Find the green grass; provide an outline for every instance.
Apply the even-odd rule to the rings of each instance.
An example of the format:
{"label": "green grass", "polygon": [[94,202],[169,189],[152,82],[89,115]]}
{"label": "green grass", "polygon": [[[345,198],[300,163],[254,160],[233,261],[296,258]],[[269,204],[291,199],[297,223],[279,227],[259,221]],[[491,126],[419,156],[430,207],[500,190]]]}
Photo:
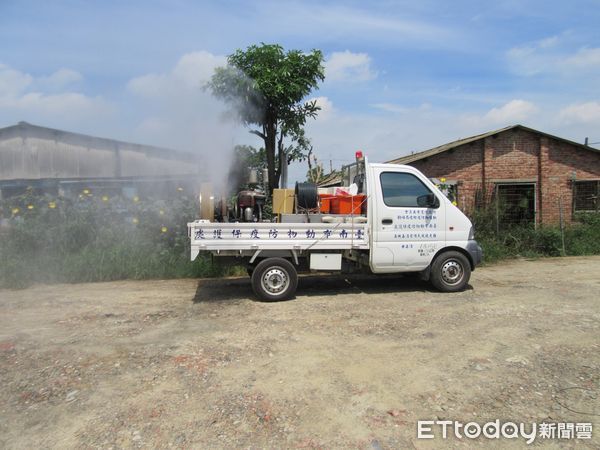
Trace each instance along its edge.
{"label": "green grass", "polygon": [[[108,281],[110,280],[194,277],[215,277],[244,272],[238,267],[222,267],[213,263],[210,255],[202,255],[194,261],[189,261],[190,243],[187,234],[187,223],[195,219],[199,208],[194,198],[178,191],[169,201],[149,198],[131,199],[120,197],[105,198],[83,193],[76,199],[37,196],[30,192],[23,196],[0,201],[0,217],[5,219],[5,226],[0,229],[0,288],[21,288],[37,283]],[[512,227],[497,234],[495,224],[496,210],[492,208],[481,210],[471,216],[476,230],[476,237],[484,249],[484,263],[489,264],[506,258],[556,256],[562,255],[562,241],[560,229],[554,225],[535,229],[528,227]],[[600,254],[600,214],[580,214],[573,225],[565,228],[565,255],[583,255]]]}
{"label": "green grass", "polygon": [[168,278],[222,276],[237,270],[213,265],[210,255],[203,255],[193,262],[189,260],[190,250],[186,224],[195,218],[198,208],[194,199],[181,193],[168,201],[149,199],[128,199],[120,197],[106,198],[84,195],[75,200],[36,196],[29,193],[21,197],[4,200],[0,204],[0,211],[8,224],[0,230],[0,288],[21,288],[37,283],[106,281],[124,279]]}
{"label": "green grass", "polygon": [[[484,251],[484,263],[488,264],[505,259],[519,257],[525,257],[532,258],[550,256],[563,256],[563,248],[561,231],[559,226],[542,226],[535,229],[530,226],[515,226],[501,230],[497,233],[494,221],[482,211],[473,215],[472,219],[475,225],[476,237]],[[564,256],[576,256],[600,254],[600,214],[590,213],[592,214],[580,214],[575,217],[575,221],[564,229]],[[491,215],[495,215],[495,210]]]}

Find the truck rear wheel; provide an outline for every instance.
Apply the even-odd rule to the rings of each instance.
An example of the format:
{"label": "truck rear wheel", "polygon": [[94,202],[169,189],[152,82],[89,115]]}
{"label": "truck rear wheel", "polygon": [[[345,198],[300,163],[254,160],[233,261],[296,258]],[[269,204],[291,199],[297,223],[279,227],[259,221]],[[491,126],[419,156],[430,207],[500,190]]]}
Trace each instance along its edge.
{"label": "truck rear wheel", "polygon": [[455,292],[463,290],[469,282],[471,271],[470,263],[465,255],[457,251],[447,251],[437,256],[431,266],[430,281],[435,288],[443,292]]}
{"label": "truck rear wheel", "polygon": [[298,279],[296,270],[291,262],[283,258],[267,258],[260,262],[253,271],[252,276],[252,286],[255,293],[260,299],[268,301],[275,301],[290,299],[296,293]]}

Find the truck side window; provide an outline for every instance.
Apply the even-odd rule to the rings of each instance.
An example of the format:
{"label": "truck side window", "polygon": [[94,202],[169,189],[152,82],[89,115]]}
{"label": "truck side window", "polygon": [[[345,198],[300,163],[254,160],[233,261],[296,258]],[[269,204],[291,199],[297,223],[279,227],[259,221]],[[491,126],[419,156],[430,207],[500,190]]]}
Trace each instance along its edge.
{"label": "truck side window", "polygon": [[424,185],[424,183],[415,176],[409,173],[393,172],[383,172],[380,176],[380,180],[382,189],[384,204],[390,207],[418,207],[417,197],[433,193]]}

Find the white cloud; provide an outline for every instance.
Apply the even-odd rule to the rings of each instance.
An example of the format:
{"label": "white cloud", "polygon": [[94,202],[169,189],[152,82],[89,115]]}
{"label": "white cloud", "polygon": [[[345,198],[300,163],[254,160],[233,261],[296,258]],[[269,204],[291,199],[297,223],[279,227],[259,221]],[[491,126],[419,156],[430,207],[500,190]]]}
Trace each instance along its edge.
{"label": "white cloud", "polygon": [[0,63],[0,98],[14,97],[22,93],[33,82],[33,78],[31,75],[23,73],[8,66]]}
{"label": "white cloud", "polygon": [[560,111],[559,116],[561,120],[567,123],[600,124],[600,102],[594,101],[592,102],[580,103],[567,106]]}
{"label": "white cloud", "polygon": [[403,113],[407,111],[407,108],[400,105],[389,103],[378,103],[374,104],[369,105],[376,109],[390,113]]}
{"label": "white cloud", "polygon": [[322,96],[318,96],[320,97],[316,97],[308,99],[307,102],[316,101],[316,104],[322,109],[318,113],[316,120],[327,120],[333,117],[335,110],[332,101],[328,97]]}
{"label": "white cloud", "polygon": [[169,86],[169,81],[167,75],[148,74],[146,75],[140,76],[130,80],[127,86],[130,91],[135,94],[142,97],[159,97],[164,95],[165,91]]}
{"label": "white cloud", "polygon": [[537,44],[539,48],[550,48],[554,47],[558,44],[559,44],[560,40],[559,36],[553,36],[538,40]]}
{"label": "white cloud", "polygon": [[37,79],[36,80],[36,86],[38,86],[42,89],[57,90],[61,90],[74,85],[83,80],[83,76],[79,72],[66,68],[62,68],[47,76],[43,76]]}
{"label": "white cloud", "polygon": [[90,97],[77,93],[65,93],[48,95],[37,92],[31,92],[17,98],[1,100],[0,107],[11,109],[24,115],[32,114],[38,116],[53,116],[51,115],[66,117],[69,115],[76,115],[80,117],[83,115],[90,116],[101,113],[108,113],[111,109],[108,103],[104,101],[101,97]]}
{"label": "white cloud", "polygon": [[368,81],[375,78],[377,74],[371,67],[371,59],[369,55],[365,53],[354,53],[347,50],[343,52],[335,52],[331,54],[325,63],[325,81],[348,81],[355,82]]}
{"label": "white cloud", "polygon": [[200,87],[210,79],[216,67],[225,65],[227,61],[225,56],[214,55],[206,51],[200,51],[183,55],[173,70],[173,74],[175,78],[184,82],[190,87]]}
{"label": "white cloud", "polygon": [[581,77],[596,73],[600,67],[600,48],[586,46],[577,48],[573,46],[568,33],[558,36],[554,36],[509,49],[507,53],[507,58],[512,70],[518,74],[528,76],[532,76],[545,73],[555,75],[574,77]]}
{"label": "white cloud", "polygon": [[516,99],[510,101],[502,106],[501,107],[493,108],[484,115],[484,120],[492,123],[507,124],[513,124],[525,120],[529,118],[539,110],[533,103],[524,100]]}
{"label": "white cloud", "polygon": [[[407,113],[415,109],[415,108],[411,108],[397,104],[384,102],[385,103],[379,103],[371,104],[370,106],[375,109],[388,113],[397,114],[402,114]],[[431,104],[427,103],[423,103],[416,108],[418,111],[426,111],[431,108]]]}
{"label": "white cloud", "polygon": [[564,65],[571,65],[577,69],[589,69],[600,68],[600,48],[581,48],[574,54],[568,57],[565,61]]}
{"label": "white cloud", "polygon": [[257,11],[251,17],[254,28],[245,32],[244,38],[248,39],[248,32],[255,36],[254,42],[265,38],[263,28],[268,27],[272,36],[294,36],[298,42],[315,42],[316,35],[321,42],[344,42],[362,45],[366,42],[378,44],[382,42],[395,47],[420,48],[463,48],[465,42],[462,36],[463,30],[453,24],[448,26],[434,19],[432,15],[425,19],[410,13],[414,6],[420,10],[424,2],[413,5],[406,2],[399,8],[391,4],[384,7],[378,7],[366,2],[350,4],[352,2],[328,2],[284,1],[269,0],[251,3]]}
{"label": "white cloud", "polygon": [[68,69],[61,69],[47,76],[34,77],[5,65],[0,65],[0,121],[8,124],[23,120],[50,126],[57,124],[75,125],[92,118],[96,120],[110,115],[113,111],[112,106],[100,96],[93,97],[63,89],[68,85],[82,80],[82,76],[78,72]]}
{"label": "white cloud", "polygon": [[213,73],[215,68],[226,64],[226,57],[215,55],[205,51],[199,51],[186,54],[181,57],[175,66],[170,72],[161,74],[147,74],[133,79],[127,84],[130,91],[140,96],[154,98],[181,92],[189,90],[194,91],[200,91],[203,85],[209,80]]}

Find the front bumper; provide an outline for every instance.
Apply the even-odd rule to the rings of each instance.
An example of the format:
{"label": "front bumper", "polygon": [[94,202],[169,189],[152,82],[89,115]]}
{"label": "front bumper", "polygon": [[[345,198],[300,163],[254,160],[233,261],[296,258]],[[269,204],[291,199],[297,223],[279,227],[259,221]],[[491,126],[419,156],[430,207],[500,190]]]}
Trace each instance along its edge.
{"label": "front bumper", "polygon": [[483,251],[481,247],[476,240],[469,240],[466,249],[470,256],[473,264],[473,269],[480,264],[483,258]]}

